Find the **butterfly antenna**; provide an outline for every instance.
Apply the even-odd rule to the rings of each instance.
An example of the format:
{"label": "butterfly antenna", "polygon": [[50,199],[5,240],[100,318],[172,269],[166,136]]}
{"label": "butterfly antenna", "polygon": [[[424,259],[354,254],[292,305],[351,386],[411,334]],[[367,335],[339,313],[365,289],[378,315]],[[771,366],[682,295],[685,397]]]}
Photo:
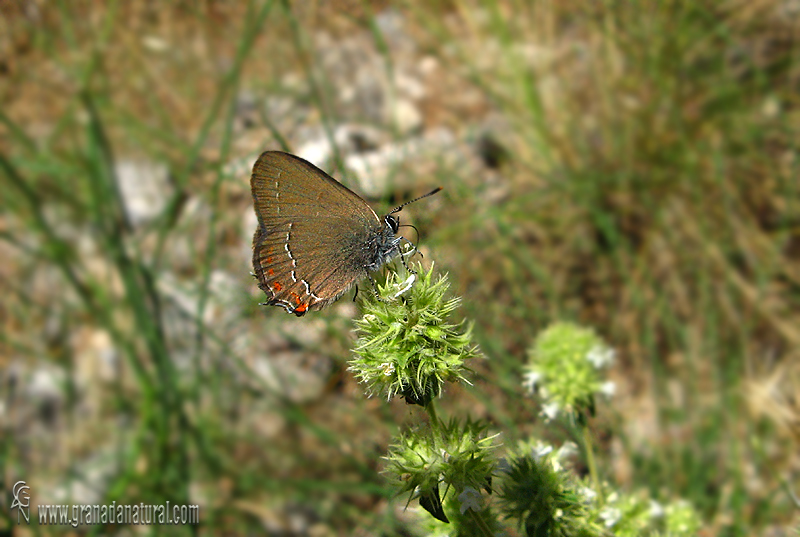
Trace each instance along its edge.
{"label": "butterfly antenna", "polygon": [[393,209],[389,214],[394,214],[401,211],[403,207],[420,200],[435,194],[442,190],[444,187],[438,187],[430,192],[424,195],[406,202]]}
{"label": "butterfly antenna", "polygon": [[417,237],[416,241],[419,242],[419,233],[418,229],[414,226],[409,224],[405,224],[400,226],[401,228],[404,227],[410,227],[414,229],[416,233]]}

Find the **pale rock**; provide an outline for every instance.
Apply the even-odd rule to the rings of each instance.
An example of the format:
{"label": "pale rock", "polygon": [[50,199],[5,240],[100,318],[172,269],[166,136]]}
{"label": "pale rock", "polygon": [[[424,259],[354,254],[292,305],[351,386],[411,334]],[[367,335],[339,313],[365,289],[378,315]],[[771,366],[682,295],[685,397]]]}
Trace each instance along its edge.
{"label": "pale rock", "polygon": [[295,403],[300,404],[313,401],[321,397],[332,372],[333,364],[329,357],[307,352],[302,350],[285,349],[255,358],[250,369],[258,379],[260,387],[265,388],[286,398]]}
{"label": "pale rock", "polygon": [[127,220],[131,226],[138,227],[148,223],[160,216],[172,196],[174,188],[171,183],[167,166],[163,164],[130,160],[121,160],[116,164],[115,174]]}
{"label": "pale rock", "polygon": [[421,113],[416,106],[410,99],[402,98],[398,98],[394,104],[393,108],[390,112],[392,116],[393,123],[399,135],[405,137],[420,132],[423,126],[423,118]]}

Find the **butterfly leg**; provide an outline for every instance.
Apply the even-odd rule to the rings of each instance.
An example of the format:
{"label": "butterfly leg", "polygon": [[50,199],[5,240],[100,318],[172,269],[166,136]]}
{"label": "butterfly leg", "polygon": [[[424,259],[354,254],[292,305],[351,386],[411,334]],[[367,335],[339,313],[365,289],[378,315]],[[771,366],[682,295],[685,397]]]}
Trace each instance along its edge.
{"label": "butterfly leg", "polygon": [[418,252],[422,257],[422,253],[418,249],[415,243],[409,240],[404,237],[399,238],[404,241],[412,247],[405,252],[401,252],[401,257],[411,256]]}
{"label": "butterfly leg", "polygon": [[[416,245],[407,239],[400,237],[413,247],[405,252],[400,251],[400,258],[403,265],[407,271],[414,276],[418,273],[415,270],[411,269],[407,261],[406,262],[406,257],[418,252]],[[396,248],[400,249],[399,244]]]}
{"label": "butterfly leg", "polygon": [[370,271],[367,271],[367,275],[372,285],[373,291],[376,298],[378,300],[385,303],[390,301],[383,298],[378,291],[377,286],[377,284],[374,279],[369,272]]}

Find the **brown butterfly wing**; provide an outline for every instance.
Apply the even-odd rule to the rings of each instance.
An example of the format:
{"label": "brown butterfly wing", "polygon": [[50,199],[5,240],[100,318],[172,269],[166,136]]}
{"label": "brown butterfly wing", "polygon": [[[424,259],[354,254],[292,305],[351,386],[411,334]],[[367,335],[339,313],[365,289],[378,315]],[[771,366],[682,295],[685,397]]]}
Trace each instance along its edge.
{"label": "brown butterfly wing", "polygon": [[338,298],[367,272],[365,267],[370,257],[370,239],[380,233],[383,225],[372,209],[358,196],[315,166],[300,158],[283,152],[269,151],[262,154],[254,165],[251,181],[251,188],[259,224],[253,239],[253,265],[259,286],[267,295],[269,304],[278,305],[299,316],[310,310],[319,309]]}

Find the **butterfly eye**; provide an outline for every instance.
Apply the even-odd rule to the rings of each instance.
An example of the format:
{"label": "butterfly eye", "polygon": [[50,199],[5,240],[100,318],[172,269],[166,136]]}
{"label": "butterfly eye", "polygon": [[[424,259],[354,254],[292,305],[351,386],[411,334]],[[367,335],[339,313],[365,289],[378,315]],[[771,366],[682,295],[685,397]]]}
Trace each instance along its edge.
{"label": "butterfly eye", "polygon": [[395,217],[391,215],[387,215],[385,218],[386,223],[390,228],[395,235],[399,229],[399,218]]}

